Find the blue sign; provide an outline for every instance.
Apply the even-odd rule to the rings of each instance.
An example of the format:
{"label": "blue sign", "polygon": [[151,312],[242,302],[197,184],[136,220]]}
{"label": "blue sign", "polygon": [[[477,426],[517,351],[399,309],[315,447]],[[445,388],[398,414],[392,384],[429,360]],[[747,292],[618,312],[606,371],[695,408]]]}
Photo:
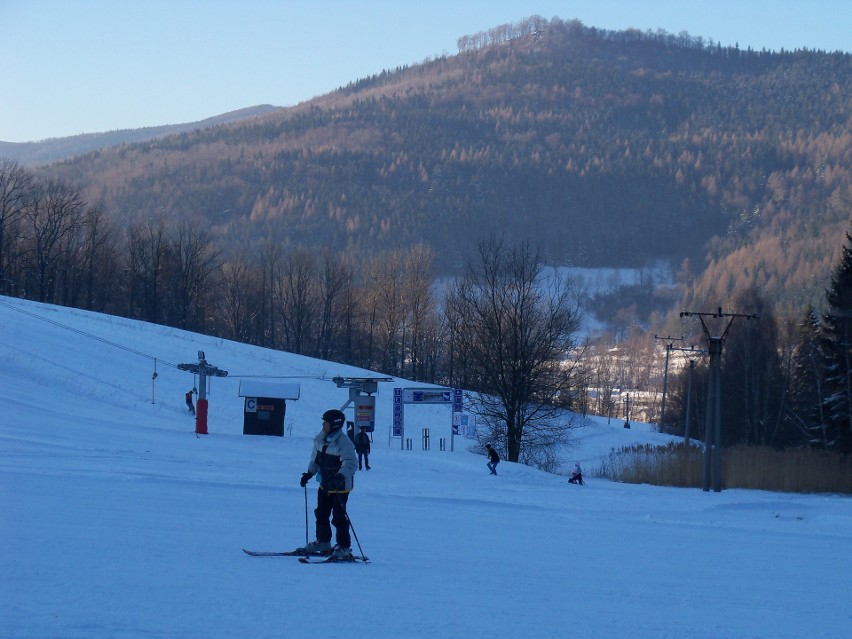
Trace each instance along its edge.
{"label": "blue sign", "polygon": [[461,413],[463,410],[463,392],[461,388],[453,389],[453,413]]}
{"label": "blue sign", "polygon": [[397,437],[402,437],[402,410],[403,406],[402,401],[402,388],[395,388],[393,398],[392,432],[392,436]]}

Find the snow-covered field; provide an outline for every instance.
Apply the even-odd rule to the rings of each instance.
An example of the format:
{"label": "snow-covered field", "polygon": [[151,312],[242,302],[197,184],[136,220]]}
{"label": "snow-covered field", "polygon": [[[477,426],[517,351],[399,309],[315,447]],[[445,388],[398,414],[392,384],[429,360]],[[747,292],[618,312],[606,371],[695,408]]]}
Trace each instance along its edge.
{"label": "snow-covered field", "polygon": [[[370,375],[358,369],[107,316],[0,297],[0,637],[284,637],[288,638],[437,637],[707,637],[852,637],[852,500],[845,496],[780,494],[738,490],[710,493],[694,490],[616,484],[592,477],[584,487],[567,484],[564,478],[503,461],[490,477],[483,456],[468,451],[472,441],[456,436],[454,453],[438,451],[438,438],[449,437],[449,408],[406,409],[406,425],[416,450],[401,450],[399,439],[389,438],[393,382],[380,385],[371,471],[358,472],[348,512],[369,564],[306,566],[291,558],[256,559],[240,549],[284,550],[305,543],[306,495],[299,484],[323,410],[343,405],[349,394],[323,378]],[[301,385],[301,399],[288,403],[285,438],[244,436],[239,381],[249,375]],[[587,470],[614,446],[667,439],[641,423],[626,431],[619,422],[591,418],[578,430],[570,461],[582,460]],[[209,435],[197,437],[182,398],[195,381],[174,364],[196,362],[198,349],[230,376],[211,380]],[[419,429],[430,426],[433,450],[420,450]],[[313,489],[306,494],[312,511]]]}

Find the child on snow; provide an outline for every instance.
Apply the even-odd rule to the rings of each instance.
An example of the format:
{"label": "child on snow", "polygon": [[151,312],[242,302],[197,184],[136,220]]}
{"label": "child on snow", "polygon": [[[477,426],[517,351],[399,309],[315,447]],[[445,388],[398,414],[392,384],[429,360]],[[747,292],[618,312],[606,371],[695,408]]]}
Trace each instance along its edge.
{"label": "child on snow", "polygon": [[573,484],[578,484],[583,485],[584,483],[582,475],[582,471],[579,462],[575,463],[575,464],[568,481]]}

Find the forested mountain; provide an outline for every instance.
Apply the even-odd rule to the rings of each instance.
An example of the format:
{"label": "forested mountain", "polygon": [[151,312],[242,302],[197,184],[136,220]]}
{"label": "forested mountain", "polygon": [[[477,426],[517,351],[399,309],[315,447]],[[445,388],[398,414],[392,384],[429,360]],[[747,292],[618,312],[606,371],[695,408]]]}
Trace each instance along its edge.
{"label": "forested mountain", "polygon": [[852,215],[852,55],[814,51],[761,52],[722,47],[701,38],[662,32],[604,31],[573,21],[532,19],[459,39],[459,54],[372,76],[296,107],[244,121],[106,149],[40,168],[39,177],[82,185],[86,199],[112,218],[130,223],[154,217],[205,226],[225,249],[235,243],[251,247],[268,237],[289,246],[328,247],[362,257],[424,241],[433,248],[439,273],[458,272],[482,234],[493,232],[531,241],[553,265],[640,266],[664,258],[681,271],[688,303],[724,304],[745,286],[756,286],[781,307],[801,309],[804,302],[820,303]]}

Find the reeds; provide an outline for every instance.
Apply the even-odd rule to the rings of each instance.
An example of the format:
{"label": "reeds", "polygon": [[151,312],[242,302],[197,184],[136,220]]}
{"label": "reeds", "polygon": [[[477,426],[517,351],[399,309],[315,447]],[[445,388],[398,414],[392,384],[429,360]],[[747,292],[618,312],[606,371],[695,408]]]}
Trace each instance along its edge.
{"label": "reeds", "polygon": [[[810,449],[791,449],[780,451],[767,447],[739,446],[722,450],[722,483],[724,488],[739,488],[785,492],[814,493],[839,493],[852,494],[852,456]],[[592,474],[619,482],[685,487],[702,487],[704,475],[704,448],[699,444],[671,443],[665,446],[637,445],[612,451]]]}

